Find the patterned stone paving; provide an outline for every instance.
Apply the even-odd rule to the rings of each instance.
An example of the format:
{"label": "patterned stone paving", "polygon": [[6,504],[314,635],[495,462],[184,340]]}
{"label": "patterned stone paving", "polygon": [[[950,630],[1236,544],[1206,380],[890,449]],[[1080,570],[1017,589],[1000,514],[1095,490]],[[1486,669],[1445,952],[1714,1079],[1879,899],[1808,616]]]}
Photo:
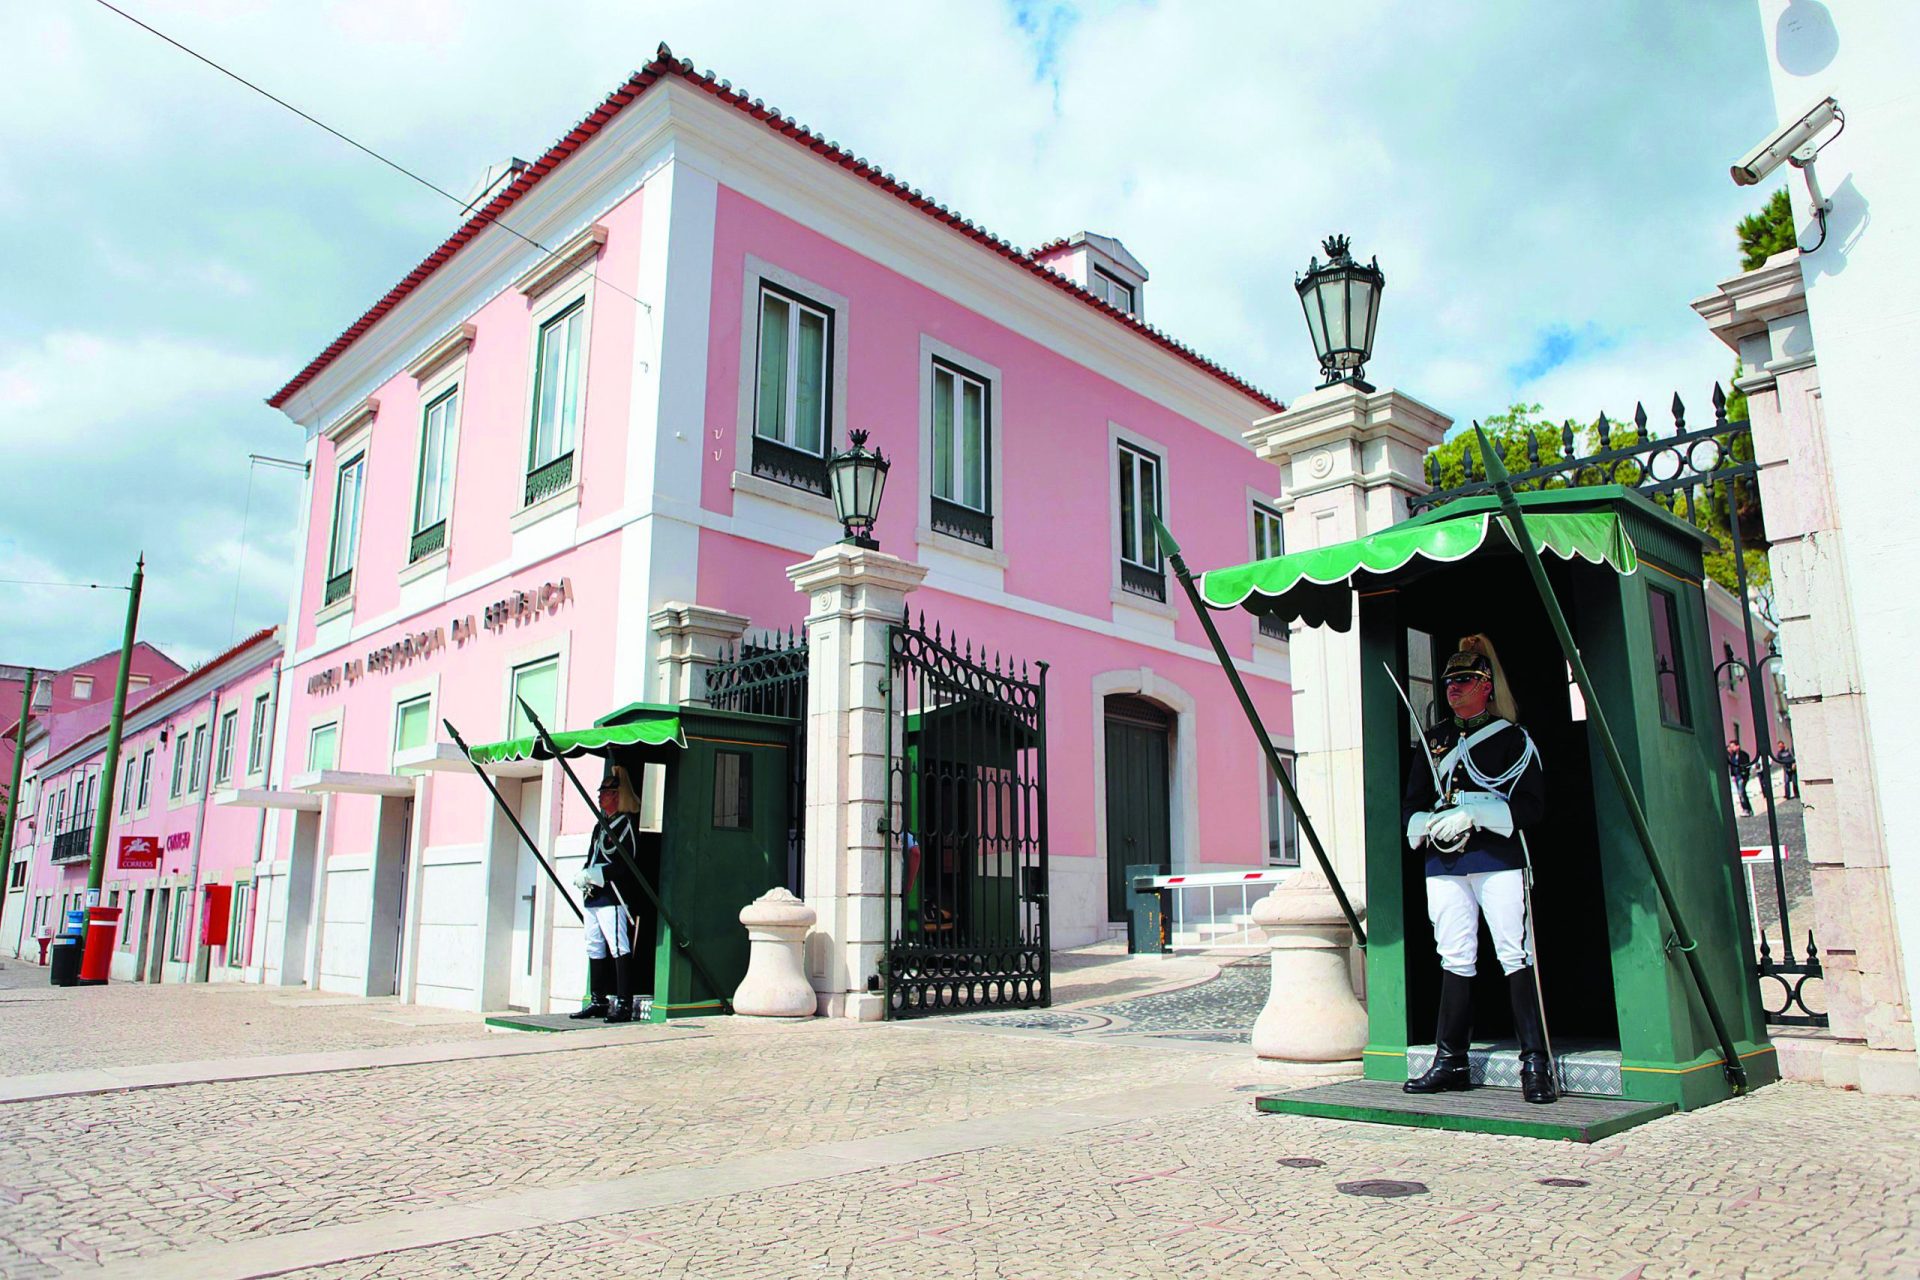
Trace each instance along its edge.
{"label": "patterned stone paving", "polygon": [[[501,1235],[293,1273],[304,1280],[453,1275],[478,1278],[716,1276],[761,1280],[801,1276],[986,1278],[1343,1277],[1544,1277],[1613,1279],[1907,1277],[1920,1274],[1920,1177],[1909,1154],[1920,1137],[1920,1104],[1782,1084],[1702,1113],[1662,1120],[1594,1147],[1259,1115],[1238,1104],[1029,1145],[1012,1144],[868,1174]],[[1811,1164],[1789,1133],[1813,1130],[1846,1158]],[[1414,1184],[1426,1190],[1381,1195],[1382,1184]]]}
{"label": "patterned stone paving", "polygon": [[[704,1038],[69,1097],[0,1105],[0,1276],[39,1277],[113,1267],[116,1274],[261,1274],[182,1252],[262,1242],[280,1270],[313,1256],[355,1259],[297,1272],[306,1280],[364,1277],[946,1277],[993,1280],[1041,1277],[1510,1276],[1651,1280],[1668,1277],[1920,1277],[1920,1103],[1783,1084],[1705,1111],[1657,1121],[1591,1147],[1255,1113],[1253,1092],[1288,1087],[1233,1045],[1180,1042],[1241,1035],[1265,996],[1265,966],[1239,963],[1200,988],[1025,1015],[1100,1019],[1097,1031],[1006,1034],[985,1018],[888,1026],[705,1019]],[[296,1038],[270,993],[125,988],[109,1017],[67,1009],[63,1064],[197,1058],[247,1045],[257,1021],[273,1045]],[[300,1008],[327,1048],[439,1027],[380,1022],[365,1005]],[[393,1252],[395,1223],[442,1211],[471,1218],[442,1244]],[[646,1212],[594,1210],[634,1180],[657,1176],[675,1191]],[[824,1144],[883,1136],[902,1145],[857,1167],[810,1158]],[[728,1183],[724,1170],[794,1152],[780,1185]],[[1124,977],[1075,972],[1081,991],[1152,978],[1150,967],[1118,957]],[[351,1240],[327,1253],[288,1254],[308,1227]],[[541,1216],[495,1217],[486,1206],[545,1196]],[[1205,1083],[1177,1115],[1152,1112],[1153,1100]],[[1353,1195],[1365,1183],[1420,1183],[1425,1194]]]}

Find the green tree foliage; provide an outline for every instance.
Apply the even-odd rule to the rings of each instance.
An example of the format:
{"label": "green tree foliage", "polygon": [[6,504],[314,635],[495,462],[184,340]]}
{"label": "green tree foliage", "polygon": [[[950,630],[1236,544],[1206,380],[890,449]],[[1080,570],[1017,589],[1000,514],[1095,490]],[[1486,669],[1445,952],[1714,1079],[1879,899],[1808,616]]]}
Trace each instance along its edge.
{"label": "green tree foliage", "polygon": [[[1766,587],[1770,581],[1763,545],[1757,487],[1749,481],[1736,484],[1722,482],[1711,491],[1696,486],[1690,512],[1684,494],[1657,495],[1656,500],[1712,537],[1718,546],[1705,555],[1708,576],[1731,592],[1738,593],[1728,509],[1729,495],[1744,545],[1750,587]],[[1603,451],[1600,419],[1586,425],[1554,424],[1542,418],[1540,404],[1517,403],[1480,421],[1505,464],[1516,476],[1538,467],[1549,467],[1567,457],[1567,439],[1571,432],[1573,457],[1587,457]],[[1440,461],[1440,489],[1451,489],[1468,481],[1465,456],[1472,450],[1472,480],[1483,480],[1485,474],[1471,430],[1458,433],[1431,454]],[[1548,486],[1617,484],[1636,486],[1644,475],[1639,461],[1625,458],[1610,467],[1601,465],[1580,466],[1569,478],[1551,477]],[[1630,447],[1637,442],[1636,426],[1630,417],[1608,418],[1605,444],[1615,450]],[[1732,441],[1730,462],[1752,461],[1751,439],[1743,433]],[[1525,490],[1544,487],[1538,480],[1517,485]],[[1691,430],[1708,424],[1692,420]]]}
{"label": "green tree foliage", "polygon": [[1755,270],[1774,254],[1795,246],[1797,242],[1791,207],[1787,189],[1783,187],[1775,191],[1760,210],[1741,219],[1736,228],[1743,272]]}

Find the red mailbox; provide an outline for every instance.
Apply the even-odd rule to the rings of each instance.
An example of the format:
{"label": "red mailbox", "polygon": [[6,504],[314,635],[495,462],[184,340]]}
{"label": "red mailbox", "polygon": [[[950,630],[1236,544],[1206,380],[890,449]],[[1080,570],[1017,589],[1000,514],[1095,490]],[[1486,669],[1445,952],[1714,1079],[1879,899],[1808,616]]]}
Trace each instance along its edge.
{"label": "red mailbox", "polygon": [[219,884],[205,885],[200,938],[202,944],[208,946],[227,946],[232,886]]}
{"label": "red mailbox", "polygon": [[79,976],[79,985],[103,985],[107,983],[121,914],[119,906],[97,906],[88,907],[88,920]]}

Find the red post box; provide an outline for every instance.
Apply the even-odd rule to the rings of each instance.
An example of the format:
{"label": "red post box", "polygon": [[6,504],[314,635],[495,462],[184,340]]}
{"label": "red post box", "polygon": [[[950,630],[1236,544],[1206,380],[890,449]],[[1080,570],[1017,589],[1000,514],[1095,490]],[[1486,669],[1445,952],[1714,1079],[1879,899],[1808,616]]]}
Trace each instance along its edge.
{"label": "red post box", "polygon": [[211,884],[204,887],[200,942],[207,947],[228,945],[228,930],[232,885]]}
{"label": "red post box", "polygon": [[116,906],[93,906],[88,909],[88,921],[78,985],[103,985],[107,983],[122,909]]}

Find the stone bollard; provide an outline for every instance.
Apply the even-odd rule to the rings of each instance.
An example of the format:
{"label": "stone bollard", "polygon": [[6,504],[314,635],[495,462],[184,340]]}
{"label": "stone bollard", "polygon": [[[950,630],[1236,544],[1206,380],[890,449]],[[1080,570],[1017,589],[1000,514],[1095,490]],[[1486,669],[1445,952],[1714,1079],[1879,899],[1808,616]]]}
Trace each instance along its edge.
{"label": "stone bollard", "polygon": [[1354,994],[1347,961],[1353,934],[1322,872],[1311,865],[1278,886],[1253,907],[1252,918],[1266,934],[1272,963],[1268,999],[1252,1030],[1252,1045],[1262,1060],[1319,1067],[1342,1072],[1358,1070],[1368,1033],[1366,1010]]}
{"label": "stone bollard", "polygon": [[811,1017],[816,1013],[817,995],[803,968],[804,940],[818,917],[815,911],[783,887],[770,890],[740,912],[740,921],[748,930],[750,946],[749,969],[731,1001],[736,1015],[789,1018]]}

